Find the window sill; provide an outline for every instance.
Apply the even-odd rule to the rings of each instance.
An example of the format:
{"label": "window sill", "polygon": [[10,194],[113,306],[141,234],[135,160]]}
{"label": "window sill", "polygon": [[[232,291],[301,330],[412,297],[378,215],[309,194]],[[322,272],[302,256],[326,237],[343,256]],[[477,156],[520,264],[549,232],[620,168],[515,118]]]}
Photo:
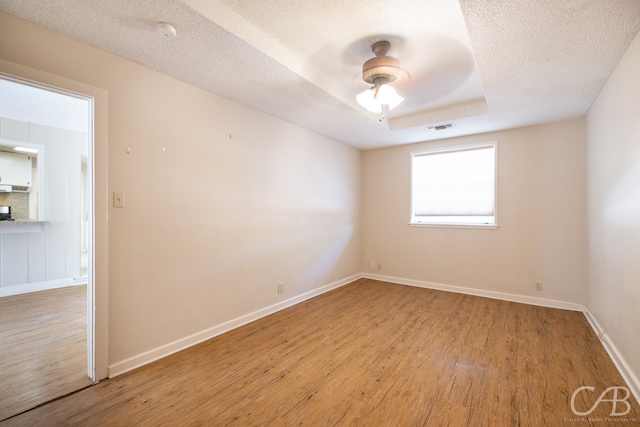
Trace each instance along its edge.
{"label": "window sill", "polygon": [[458,224],[446,223],[410,223],[408,224],[410,227],[414,227],[443,228],[453,228],[476,229],[489,229],[493,230],[499,228],[499,225],[495,224],[466,224],[462,223]]}

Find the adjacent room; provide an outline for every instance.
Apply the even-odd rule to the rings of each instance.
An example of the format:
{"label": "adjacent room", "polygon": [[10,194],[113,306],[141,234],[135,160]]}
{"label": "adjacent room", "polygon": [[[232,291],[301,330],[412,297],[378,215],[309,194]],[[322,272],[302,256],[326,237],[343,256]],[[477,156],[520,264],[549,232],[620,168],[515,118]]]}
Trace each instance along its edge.
{"label": "adjacent room", "polygon": [[[640,423],[640,101],[640,4],[637,0],[499,1],[462,0],[245,2],[236,0],[74,1],[0,0],[0,356],[0,425],[318,425],[634,425]],[[32,101],[23,116],[5,88],[13,84],[82,101],[83,131],[59,119],[65,108]],[[40,107],[53,121],[34,114]]]}

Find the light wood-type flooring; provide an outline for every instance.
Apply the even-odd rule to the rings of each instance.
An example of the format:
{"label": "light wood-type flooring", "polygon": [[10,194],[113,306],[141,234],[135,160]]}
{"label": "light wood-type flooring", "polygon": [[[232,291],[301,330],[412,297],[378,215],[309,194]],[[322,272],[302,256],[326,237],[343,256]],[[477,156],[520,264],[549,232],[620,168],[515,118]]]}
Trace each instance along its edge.
{"label": "light wood-type flooring", "polygon": [[79,389],[92,383],[87,374],[87,298],[86,285],[73,286],[0,298],[0,420]]}
{"label": "light wood-type flooring", "polygon": [[625,385],[582,313],[540,307],[362,279],[284,310],[113,379],[105,381],[3,422],[0,426],[294,426],[596,426],[639,425],[640,409],[633,397],[626,400],[632,409],[625,416],[609,417],[613,403],[601,402],[589,416],[575,416],[570,405],[571,395],[580,386],[594,386],[593,393],[583,390],[574,401],[577,411],[587,411],[607,387]]}

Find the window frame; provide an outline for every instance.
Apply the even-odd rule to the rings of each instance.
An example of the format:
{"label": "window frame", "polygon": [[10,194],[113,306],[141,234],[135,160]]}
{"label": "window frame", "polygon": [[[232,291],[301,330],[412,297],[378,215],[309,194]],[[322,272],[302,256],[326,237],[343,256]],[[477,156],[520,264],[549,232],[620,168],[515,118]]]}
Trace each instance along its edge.
{"label": "window frame", "polygon": [[[495,229],[499,228],[498,217],[498,193],[499,145],[497,141],[480,143],[424,149],[410,152],[409,161],[409,178],[410,182],[409,189],[410,208],[409,217],[409,226],[414,227],[458,228],[485,229]],[[437,154],[452,153],[471,150],[486,148],[492,147],[494,151],[494,222],[491,224],[471,223],[463,222],[458,223],[446,222],[415,222],[414,207],[414,183],[413,177],[414,159],[418,156],[428,154]]]}

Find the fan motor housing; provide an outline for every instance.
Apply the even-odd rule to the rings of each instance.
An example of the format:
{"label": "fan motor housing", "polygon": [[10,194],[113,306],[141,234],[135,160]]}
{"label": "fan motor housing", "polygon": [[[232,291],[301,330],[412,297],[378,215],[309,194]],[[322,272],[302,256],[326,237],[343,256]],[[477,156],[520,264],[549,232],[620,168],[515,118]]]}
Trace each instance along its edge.
{"label": "fan motor housing", "polygon": [[393,83],[394,86],[400,86],[407,82],[409,78],[409,73],[400,67],[399,62],[395,57],[386,56],[391,44],[387,41],[376,42],[372,47],[372,51],[377,56],[368,60],[363,64],[362,75],[363,80],[374,85],[374,79],[382,77],[387,78],[387,83]]}

